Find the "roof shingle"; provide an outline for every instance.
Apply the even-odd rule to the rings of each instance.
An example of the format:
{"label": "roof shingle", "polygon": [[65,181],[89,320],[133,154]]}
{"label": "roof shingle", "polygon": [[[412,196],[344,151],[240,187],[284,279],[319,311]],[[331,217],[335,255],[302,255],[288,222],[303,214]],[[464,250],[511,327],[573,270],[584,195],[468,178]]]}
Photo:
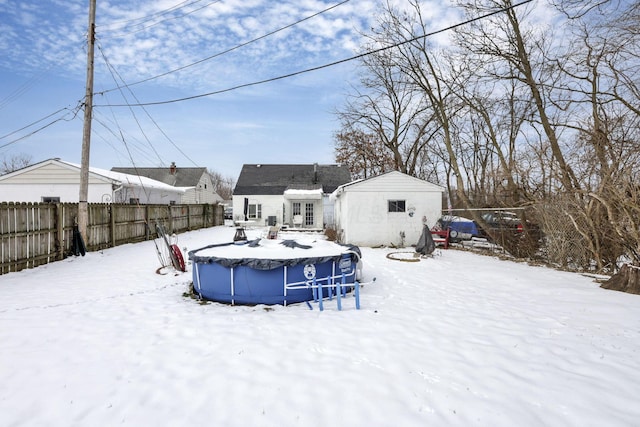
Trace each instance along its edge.
{"label": "roof shingle", "polygon": [[335,164],[324,165],[318,164],[244,164],[233,193],[235,195],[282,195],[286,189],[298,189],[305,190],[321,188],[324,193],[331,193],[339,186],[351,181],[351,176],[347,167]]}
{"label": "roof shingle", "polygon": [[177,167],[174,173],[172,175],[170,168],[162,168],[140,167],[135,168],[131,167],[113,167],[111,170],[115,172],[120,172],[135,175],[144,176],[177,187],[192,187],[197,185],[201,177],[206,171],[206,167]]}

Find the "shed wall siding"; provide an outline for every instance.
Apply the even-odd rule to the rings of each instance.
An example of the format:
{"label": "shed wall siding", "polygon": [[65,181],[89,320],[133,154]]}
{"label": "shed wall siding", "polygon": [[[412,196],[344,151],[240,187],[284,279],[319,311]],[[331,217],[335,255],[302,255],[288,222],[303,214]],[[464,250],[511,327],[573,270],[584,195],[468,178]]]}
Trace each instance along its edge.
{"label": "shed wall siding", "polygon": [[[79,176],[75,183],[65,184],[52,183],[42,184],[15,184],[4,181],[0,186],[0,197],[2,202],[31,202],[38,203],[42,201],[42,197],[60,197],[60,203],[77,203],[79,198]],[[123,187],[114,193],[112,183],[99,182],[89,183],[88,192],[88,203],[129,203],[130,198],[137,198],[141,204],[153,203],[160,204],[180,203],[181,194],[154,189],[148,189],[144,191],[138,187],[134,188]]]}
{"label": "shed wall siding", "polygon": [[350,185],[345,187],[345,192],[350,192],[354,191],[363,192],[382,192],[395,191],[399,189],[406,191],[412,191],[427,192],[431,191],[442,192],[442,187],[398,172],[394,172],[383,175]]}
{"label": "shed wall siding", "polygon": [[[66,184],[51,183],[43,184],[39,183],[25,184],[27,183],[15,184],[6,182],[0,185],[1,198],[3,202],[41,202],[43,197],[60,197],[60,202],[65,203],[77,203],[79,198],[79,184],[76,179],[76,183]],[[102,203],[111,201],[112,193],[112,185],[104,183],[94,183],[89,185],[88,198],[88,203]],[[109,201],[102,197],[106,195],[109,197]]]}
{"label": "shed wall siding", "polygon": [[[410,246],[416,244],[422,232],[424,224],[430,227],[434,225],[441,214],[442,206],[442,187],[399,173],[392,173],[344,187],[344,191],[336,201],[336,224],[342,242],[364,246],[394,245],[399,246]],[[405,200],[405,212],[388,212],[388,200]]]}
{"label": "shed wall siding", "polygon": [[[57,184],[74,184],[79,182],[80,172],[53,164],[47,164],[40,167],[34,168],[33,170],[7,178],[1,181],[3,185],[6,184],[27,184],[27,185],[56,183]],[[109,180],[103,179],[89,173],[89,183],[104,183]]]}

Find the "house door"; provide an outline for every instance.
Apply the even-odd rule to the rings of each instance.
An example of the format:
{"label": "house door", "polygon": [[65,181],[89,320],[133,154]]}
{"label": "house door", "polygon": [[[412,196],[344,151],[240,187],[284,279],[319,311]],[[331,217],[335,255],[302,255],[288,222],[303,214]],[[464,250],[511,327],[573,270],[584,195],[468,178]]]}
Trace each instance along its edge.
{"label": "house door", "polygon": [[310,226],[314,225],[314,204],[312,203],[306,203],[305,206],[305,224],[306,226]]}

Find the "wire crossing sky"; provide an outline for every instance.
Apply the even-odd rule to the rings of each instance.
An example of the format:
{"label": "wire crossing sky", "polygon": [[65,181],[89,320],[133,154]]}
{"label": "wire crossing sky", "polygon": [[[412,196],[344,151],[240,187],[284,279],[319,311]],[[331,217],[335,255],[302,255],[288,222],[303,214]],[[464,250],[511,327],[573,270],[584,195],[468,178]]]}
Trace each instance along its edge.
{"label": "wire crossing sky", "polygon": [[[96,167],[131,166],[130,150],[137,166],[191,165],[192,161],[228,176],[237,177],[243,163],[333,163],[333,134],[340,129],[333,112],[343,102],[350,87],[359,81],[356,60],[365,33],[376,25],[377,1],[267,0],[172,1],[144,0],[136,1],[116,0],[97,3],[97,40],[105,60],[96,55],[95,87],[97,110],[92,139],[91,165]],[[82,131],[81,118],[76,109],[83,99],[85,82],[87,9],[86,1],[44,2],[33,0],[0,0],[0,136],[0,156],[30,155],[35,162],[54,157],[79,163]],[[443,29],[462,21],[448,0],[422,1],[429,9],[435,28]],[[149,110],[135,118],[124,106],[146,105]],[[183,100],[160,108],[145,100]]]}

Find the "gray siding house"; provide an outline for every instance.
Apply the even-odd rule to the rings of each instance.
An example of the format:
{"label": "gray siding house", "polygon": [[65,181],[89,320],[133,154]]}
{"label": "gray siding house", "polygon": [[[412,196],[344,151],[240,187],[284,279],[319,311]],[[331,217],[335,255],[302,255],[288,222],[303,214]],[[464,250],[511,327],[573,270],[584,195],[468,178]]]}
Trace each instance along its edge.
{"label": "gray siding house", "polygon": [[184,189],[180,204],[200,204],[207,203],[209,204],[222,203],[223,199],[215,192],[210,175],[205,167],[177,167],[174,161],[170,166],[165,168],[139,167],[113,167],[111,171],[147,177],[154,180],[162,182],[171,186]]}

